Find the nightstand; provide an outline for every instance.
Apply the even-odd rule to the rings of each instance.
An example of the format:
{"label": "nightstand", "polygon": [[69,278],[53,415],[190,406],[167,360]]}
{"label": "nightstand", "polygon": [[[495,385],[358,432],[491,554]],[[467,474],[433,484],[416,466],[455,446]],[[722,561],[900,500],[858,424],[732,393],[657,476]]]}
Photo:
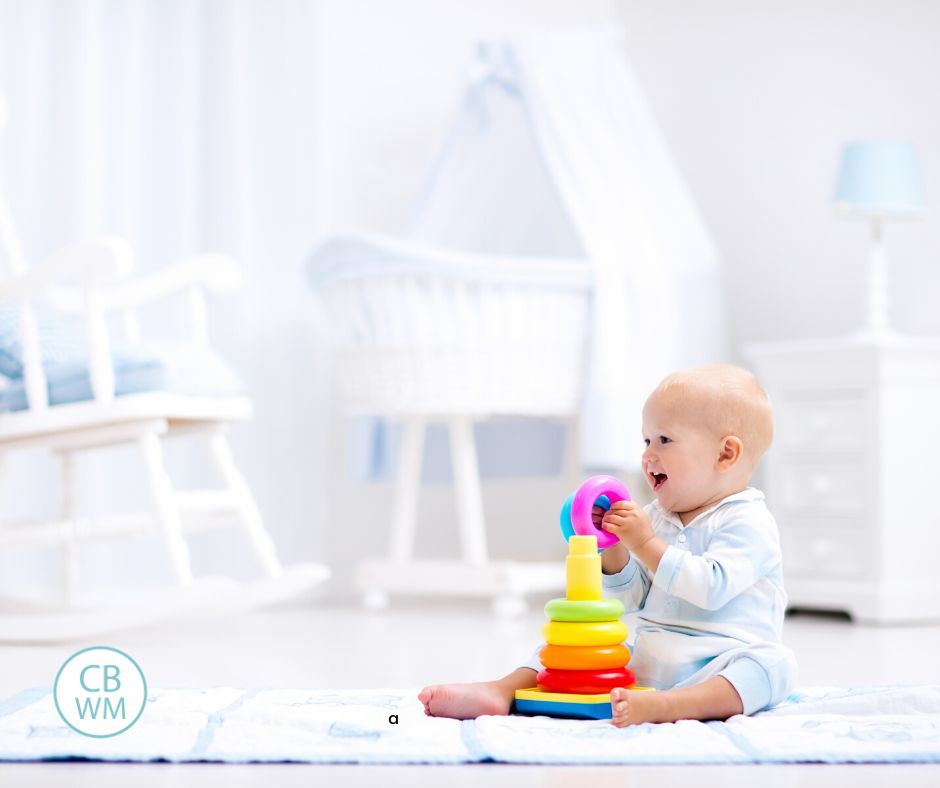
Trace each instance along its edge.
{"label": "nightstand", "polygon": [[856,620],[884,623],[940,619],[940,340],[899,338],[876,341],[837,340],[755,344],[746,348],[746,356],[774,404],[775,438],[763,468],[767,501],[779,524],[789,607],[847,611]]}

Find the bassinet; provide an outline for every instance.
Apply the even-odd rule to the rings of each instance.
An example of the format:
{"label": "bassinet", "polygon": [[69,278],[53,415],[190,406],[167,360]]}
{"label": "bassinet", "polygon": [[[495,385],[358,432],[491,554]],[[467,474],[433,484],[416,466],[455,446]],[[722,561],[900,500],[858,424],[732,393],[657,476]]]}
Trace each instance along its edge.
{"label": "bassinet", "polygon": [[[390,555],[385,559],[363,562],[356,577],[369,605],[385,605],[389,592],[440,593],[443,584],[461,594],[494,596],[503,611],[523,609],[525,592],[563,588],[562,566],[491,562],[488,557],[472,422],[495,416],[576,417],[581,400],[592,276],[586,261],[473,255],[374,235],[333,238],[317,250],[309,261],[308,276],[334,340],[335,373],[343,407],[349,413],[381,416],[403,424],[394,496]],[[415,518],[425,426],[433,420],[447,423],[450,435],[463,560],[451,562],[414,559]]]}

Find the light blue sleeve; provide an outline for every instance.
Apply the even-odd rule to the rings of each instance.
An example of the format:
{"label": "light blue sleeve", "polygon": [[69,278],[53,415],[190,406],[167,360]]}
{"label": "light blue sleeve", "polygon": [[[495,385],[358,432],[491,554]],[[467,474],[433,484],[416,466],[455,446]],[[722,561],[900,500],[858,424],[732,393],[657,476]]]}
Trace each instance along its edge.
{"label": "light blue sleeve", "polygon": [[645,601],[651,585],[651,581],[647,572],[633,556],[619,573],[602,575],[602,584],[605,591],[621,596],[627,613],[633,612],[640,609]]}
{"label": "light blue sleeve", "polygon": [[672,545],[667,548],[660,561],[653,579],[654,585],[705,610],[717,610],[739,594],[749,588],[773,566],[779,561],[779,551],[760,523],[740,520],[731,522],[719,529],[711,539],[702,555],[693,555]]}

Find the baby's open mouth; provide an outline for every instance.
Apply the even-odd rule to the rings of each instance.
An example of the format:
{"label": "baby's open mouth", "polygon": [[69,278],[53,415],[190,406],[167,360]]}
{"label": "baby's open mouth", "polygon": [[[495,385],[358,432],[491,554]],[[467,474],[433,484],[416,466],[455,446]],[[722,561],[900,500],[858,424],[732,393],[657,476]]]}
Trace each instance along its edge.
{"label": "baby's open mouth", "polygon": [[658,490],[666,482],[668,478],[666,474],[662,473],[650,473],[654,483],[653,488],[654,492]]}

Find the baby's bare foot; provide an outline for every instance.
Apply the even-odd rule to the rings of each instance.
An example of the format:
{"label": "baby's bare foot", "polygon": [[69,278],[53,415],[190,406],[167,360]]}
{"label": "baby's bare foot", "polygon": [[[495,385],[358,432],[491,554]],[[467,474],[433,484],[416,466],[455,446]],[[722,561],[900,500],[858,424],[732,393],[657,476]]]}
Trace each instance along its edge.
{"label": "baby's bare foot", "polygon": [[622,727],[647,722],[670,722],[675,721],[670,715],[668,693],[643,690],[629,690],[621,688],[616,688],[611,691],[612,719],[612,724],[618,727]]}
{"label": "baby's bare foot", "polygon": [[422,689],[418,696],[425,708],[425,713],[430,716],[445,717],[457,719],[473,719],[482,715],[505,715],[509,713],[513,698],[513,693],[497,682],[483,682],[432,686]]}

